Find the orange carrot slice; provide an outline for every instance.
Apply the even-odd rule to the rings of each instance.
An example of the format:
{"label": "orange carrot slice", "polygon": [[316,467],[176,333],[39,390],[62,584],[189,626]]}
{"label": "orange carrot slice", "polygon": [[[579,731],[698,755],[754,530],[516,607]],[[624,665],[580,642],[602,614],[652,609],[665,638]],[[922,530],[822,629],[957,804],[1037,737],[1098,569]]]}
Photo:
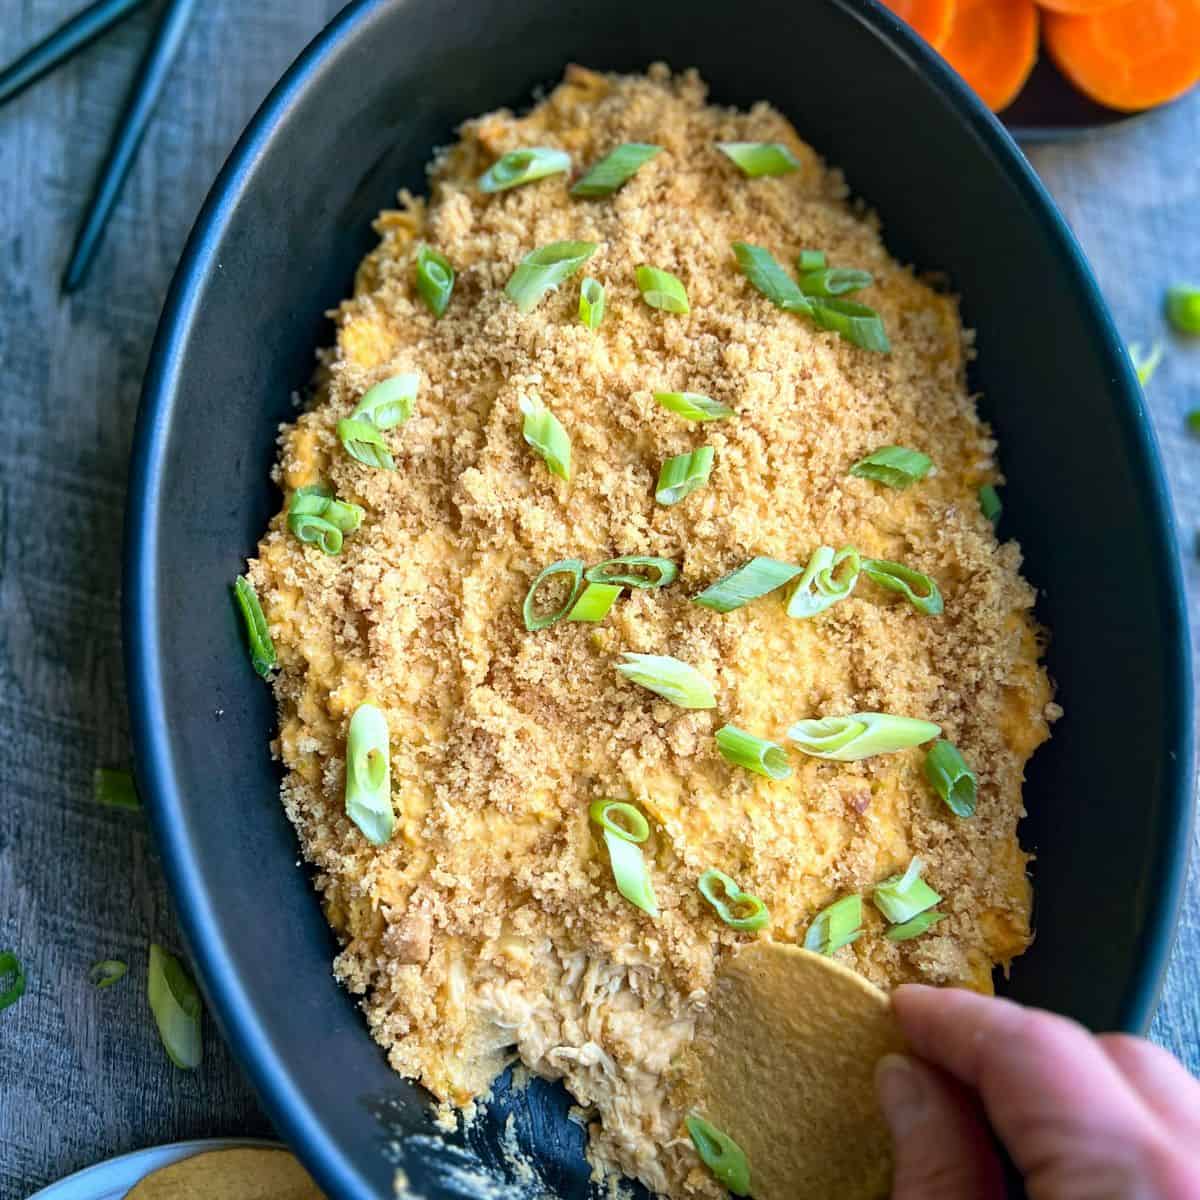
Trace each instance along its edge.
{"label": "orange carrot slice", "polygon": [[993,111],[1004,109],[1019,93],[1036,63],[1038,39],[1038,16],[1033,0],[959,0],[949,38],[941,49],[942,54]]}
{"label": "orange carrot slice", "polygon": [[1098,12],[1130,2],[1130,0],[1035,0],[1040,8],[1064,14],[1079,15],[1087,15]]}
{"label": "orange carrot slice", "polygon": [[1044,26],[1047,50],[1061,71],[1085,94],[1107,106],[1127,113],[1150,108],[1178,97],[1200,81],[1200,0],[1134,0],[1111,9],[1089,15],[1046,14]]}
{"label": "orange carrot slice", "polygon": [[933,47],[940,50],[948,38],[956,9],[956,0],[881,0],[885,5],[918,33]]}

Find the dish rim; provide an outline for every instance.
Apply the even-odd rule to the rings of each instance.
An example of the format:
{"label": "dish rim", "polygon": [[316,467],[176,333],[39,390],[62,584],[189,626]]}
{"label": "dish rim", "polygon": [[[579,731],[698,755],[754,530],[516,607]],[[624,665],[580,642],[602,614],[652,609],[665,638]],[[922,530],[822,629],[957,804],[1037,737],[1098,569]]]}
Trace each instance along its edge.
{"label": "dish rim", "polygon": [[[294,102],[320,77],[343,38],[395,0],[352,0],[300,53],[258,109],[219,172],[185,245],[162,312],[146,372],[135,426],[125,520],[122,626],[134,758],[151,825],[188,946],[230,1047],[250,1078],[268,1114],[289,1145],[302,1148],[304,1162],[332,1195],[367,1197],[372,1191],[299,1093],[289,1070],[259,1027],[257,1011],[234,971],[187,835],[182,802],[169,761],[157,620],[158,525],[165,480],[165,451],[174,416],[180,373],[208,268],[253,169]],[[1130,470],[1155,520],[1154,558],[1166,569],[1169,598],[1163,614],[1166,630],[1182,645],[1190,644],[1177,532],[1153,426],[1127,354],[1086,259],[1057,206],[1003,124],[983,106],[947,64],[891,12],[871,0],[835,0],[846,15],[890,42],[911,69],[920,70],[1015,187],[1047,239],[1052,257],[1091,312],[1100,354],[1116,362],[1127,402],[1116,415],[1123,434],[1135,451]],[[1150,1024],[1164,979],[1183,898],[1192,827],[1192,679],[1189,658],[1181,656],[1168,666],[1167,693],[1175,696],[1168,742],[1179,751],[1163,769],[1176,801],[1163,816],[1170,843],[1157,847],[1162,868],[1139,963],[1131,977],[1119,1029],[1140,1034]]]}

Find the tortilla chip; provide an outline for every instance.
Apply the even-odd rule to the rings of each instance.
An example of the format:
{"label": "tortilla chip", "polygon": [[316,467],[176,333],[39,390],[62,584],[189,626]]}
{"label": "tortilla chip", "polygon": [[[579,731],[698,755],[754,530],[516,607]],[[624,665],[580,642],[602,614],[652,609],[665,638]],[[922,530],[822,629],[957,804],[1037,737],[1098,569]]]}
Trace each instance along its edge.
{"label": "tortilla chip", "polygon": [[759,941],[745,947],[720,971],[694,1041],[682,1063],[675,1097],[685,1112],[696,1112],[734,1139],[748,1156],[753,1200],[878,1200],[888,1194],[892,1171],[891,1139],[875,1097],[873,1071],[881,1056],[906,1049],[886,994],[857,974],[823,956],[789,945]]}
{"label": "tortilla chip", "polygon": [[323,1195],[297,1160],[287,1151],[261,1148],[239,1148],[201,1153],[152,1173],[135,1186],[126,1196],[126,1200],[324,1200]]}

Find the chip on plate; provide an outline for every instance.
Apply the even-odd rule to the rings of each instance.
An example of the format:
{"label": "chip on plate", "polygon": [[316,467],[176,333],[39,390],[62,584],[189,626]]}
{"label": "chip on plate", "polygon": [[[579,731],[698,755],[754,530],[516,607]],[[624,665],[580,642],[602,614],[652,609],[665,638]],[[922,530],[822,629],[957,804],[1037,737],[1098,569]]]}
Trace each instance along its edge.
{"label": "chip on plate", "polygon": [[266,1148],[235,1148],[198,1154],[154,1172],[139,1183],[127,1194],[126,1200],[323,1200],[323,1195],[296,1158],[286,1151]]}

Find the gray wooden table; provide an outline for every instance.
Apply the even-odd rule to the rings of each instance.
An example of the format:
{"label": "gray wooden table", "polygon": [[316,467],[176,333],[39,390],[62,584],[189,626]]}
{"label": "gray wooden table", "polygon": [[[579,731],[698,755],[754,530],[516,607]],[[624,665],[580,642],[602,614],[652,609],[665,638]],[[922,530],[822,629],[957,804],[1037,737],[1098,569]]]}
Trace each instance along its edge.
{"label": "gray wooden table", "polygon": [[[127,457],[141,379],[160,307],[189,227],[216,172],[249,116],[294,55],[340,6],[339,0],[212,0],[202,5],[89,284],[74,300],[61,300],[56,287],[89,184],[153,20],[145,11],[0,113],[0,945],[18,950],[29,974],[28,995],[0,1016],[0,1200],[20,1200],[54,1179],[98,1160],[151,1144],[197,1136],[269,1134],[269,1123],[210,1024],[203,1069],[187,1074],[170,1067],[158,1042],[141,986],[148,940],[179,944],[172,911],[141,816],[96,807],[90,797],[91,768],[128,760],[118,621],[119,550]],[[1167,335],[1158,312],[1163,287],[1180,277],[1200,281],[1200,93],[1105,138],[1030,153],[1084,244],[1127,339],[1148,342]],[[1200,350],[1175,341],[1149,392],[1180,518],[1195,628],[1200,629],[1200,568],[1191,543],[1200,523],[1200,442],[1184,431],[1183,413],[1200,403]],[[1194,870],[1180,937],[1153,1035],[1200,1070],[1200,887]],[[82,5],[82,0],[6,0],[0,28],[0,59],[7,60]],[[132,975],[110,991],[95,991],[87,981],[88,966],[102,957],[127,960]]]}

